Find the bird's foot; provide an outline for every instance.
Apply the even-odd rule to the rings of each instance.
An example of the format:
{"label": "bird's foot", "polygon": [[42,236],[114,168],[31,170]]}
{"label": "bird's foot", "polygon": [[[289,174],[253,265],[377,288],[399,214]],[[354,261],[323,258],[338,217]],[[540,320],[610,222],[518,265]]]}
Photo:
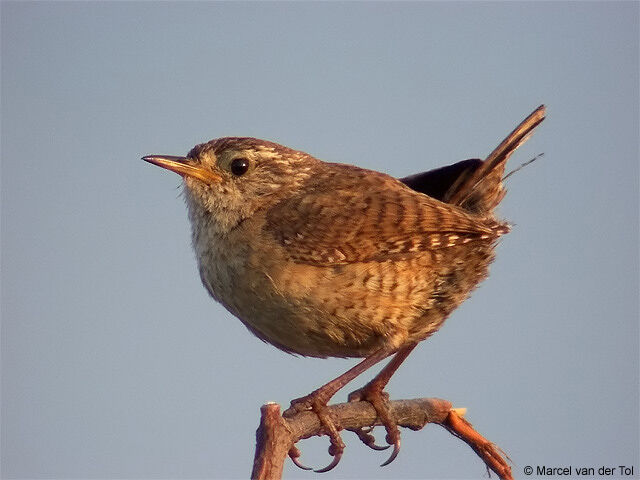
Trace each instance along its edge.
{"label": "bird's foot", "polygon": [[[349,402],[365,401],[369,402],[373,406],[377,413],[380,421],[387,431],[386,440],[389,446],[393,445],[394,449],[388,460],[384,462],[381,466],[385,466],[391,463],[397,456],[400,450],[400,432],[396,422],[391,415],[389,407],[389,395],[377,384],[373,382],[349,394],[348,398]],[[382,450],[388,448],[388,446],[379,446],[375,444],[375,438],[370,433],[371,430],[360,429],[355,432],[363,443],[371,448],[378,450]]]}
{"label": "bird's foot", "polygon": [[[303,411],[313,411],[317,416],[323,428],[323,433],[329,437],[330,441],[330,445],[328,451],[333,458],[330,464],[323,468],[314,470],[315,472],[320,473],[328,472],[337,466],[343,454],[345,446],[339,432],[340,427],[331,416],[327,405],[328,399],[324,398],[323,392],[319,389],[306,396],[292,400],[290,406],[283,414],[286,418]],[[296,466],[306,470],[311,469],[301,464],[298,460],[301,452],[294,446],[289,452],[290,457]]]}

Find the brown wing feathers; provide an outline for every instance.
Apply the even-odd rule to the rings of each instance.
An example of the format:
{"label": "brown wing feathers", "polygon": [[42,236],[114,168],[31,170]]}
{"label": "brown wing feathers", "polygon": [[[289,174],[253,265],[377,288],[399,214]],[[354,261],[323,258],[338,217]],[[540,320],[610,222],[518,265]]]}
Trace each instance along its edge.
{"label": "brown wing feathers", "polygon": [[[486,240],[495,238],[507,230],[506,226],[492,220],[480,219],[461,210],[424,195],[418,195],[391,177],[374,172],[367,172],[367,176],[360,176],[355,167],[343,165],[335,165],[330,176],[315,179],[311,194],[305,192],[297,197],[287,199],[269,211],[267,217],[267,229],[273,232],[286,248],[288,256],[297,261],[318,264],[341,264],[369,261],[381,261],[386,259],[413,256],[420,252],[445,248],[479,239]],[[348,185],[348,179],[356,177],[355,185]]]}
{"label": "brown wing feathers", "polygon": [[384,260],[405,257],[480,240],[491,242],[509,230],[508,225],[495,220],[490,214],[506,194],[502,182],[506,161],[516,148],[525,142],[536,126],[545,118],[545,107],[541,106],[530,115],[483,161],[474,159],[398,180],[380,173],[340,164],[326,164],[332,167],[324,174],[311,180],[311,185],[297,196],[288,198],[268,211],[266,228],[286,247],[287,255],[297,262],[325,265]]}

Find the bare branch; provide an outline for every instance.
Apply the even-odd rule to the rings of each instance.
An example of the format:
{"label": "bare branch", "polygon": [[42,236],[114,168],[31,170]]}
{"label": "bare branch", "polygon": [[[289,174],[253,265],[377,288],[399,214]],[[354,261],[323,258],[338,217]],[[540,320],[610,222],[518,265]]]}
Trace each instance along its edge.
{"label": "bare branch", "polygon": [[[256,436],[256,450],[251,478],[257,480],[275,480],[281,478],[285,459],[289,455],[295,460],[300,454],[294,444],[299,440],[323,434],[321,425],[316,414],[309,411],[302,412],[287,418],[281,417],[279,404],[270,403],[261,406],[261,421]],[[400,426],[420,431],[428,422],[440,424],[454,435],[466,442],[486,464],[487,468],[493,471],[503,480],[512,480],[511,470],[505,459],[506,455],[501,450],[478,433],[462,416],[464,409],[452,409],[451,403],[445,400],[434,398],[423,398],[419,399],[391,401],[389,404],[391,414]],[[329,407],[329,411],[339,425],[346,430],[353,430],[380,425],[375,409],[367,401],[337,404]]]}

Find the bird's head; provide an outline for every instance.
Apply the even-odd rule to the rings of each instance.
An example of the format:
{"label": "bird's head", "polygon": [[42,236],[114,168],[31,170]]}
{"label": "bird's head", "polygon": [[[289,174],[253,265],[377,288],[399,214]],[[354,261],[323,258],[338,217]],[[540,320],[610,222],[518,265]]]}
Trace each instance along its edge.
{"label": "bird's head", "polygon": [[288,195],[295,193],[308,178],[312,176],[314,168],[320,161],[305,153],[294,150],[272,142],[246,137],[225,137],[195,146],[185,157],[153,155],[143,157],[144,160],[177,173],[183,177],[187,203],[192,221],[208,218],[223,232],[233,228],[258,210],[269,207]]}

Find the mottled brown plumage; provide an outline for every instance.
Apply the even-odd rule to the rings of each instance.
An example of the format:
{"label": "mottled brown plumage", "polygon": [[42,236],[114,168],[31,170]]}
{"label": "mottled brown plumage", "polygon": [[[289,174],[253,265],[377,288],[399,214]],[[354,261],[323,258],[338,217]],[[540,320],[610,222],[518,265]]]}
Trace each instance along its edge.
{"label": "mottled brown plumage", "polygon": [[386,426],[397,455],[399,434],[382,401],[382,390],[392,373],[417,343],[434,333],[451,313],[487,275],[497,240],[510,229],[507,224],[494,218],[493,211],[505,194],[502,179],[507,158],[544,118],[544,107],[538,108],[484,161],[472,160],[398,180],[385,174],[348,165],[322,162],[305,153],[263,140],[239,137],[222,138],[194,147],[185,158],[152,156],[144,159],[179,173],[184,177],[185,191],[200,274],[206,289],[260,338],[285,351],[307,356],[367,357],[360,365],[308,396],[291,403],[295,410],[310,408],[317,412],[330,434],[336,464],[344,447],[332,422],[324,413],[326,402],[342,386],[371,365],[398,351],[396,361],[353,397],[372,401]]}

